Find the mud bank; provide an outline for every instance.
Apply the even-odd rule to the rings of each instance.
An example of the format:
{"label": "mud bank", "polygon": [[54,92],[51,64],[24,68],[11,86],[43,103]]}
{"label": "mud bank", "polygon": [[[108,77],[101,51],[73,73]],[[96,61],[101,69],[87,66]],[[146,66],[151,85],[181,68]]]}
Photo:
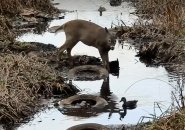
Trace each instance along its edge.
{"label": "mud bank", "polygon": [[178,64],[183,64],[185,60],[184,58],[185,54],[185,48],[184,43],[185,41],[178,37],[175,37],[172,33],[171,35],[169,34],[164,30],[158,29],[154,26],[152,24],[150,27],[150,25],[146,27],[141,25],[136,25],[132,27],[118,27],[115,29],[111,29],[113,30],[117,30],[117,36],[120,37],[120,44],[123,45],[123,41],[126,40],[134,40],[132,41],[132,45],[133,45],[139,50],[137,56],[139,56],[141,60],[145,61],[144,60],[148,61],[148,64],[154,64],[159,65],[171,63]]}
{"label": "mud bank", "polygon": [[71,84],[67,84],[65,80],[58,70],[52,66],[56,66],[48,59],[49,55],[53,54],[56,49],[54,46],[37,43],[17,43],[8,46],[2,49],[0,55],[1,63],[0,61],[1,67],[1,93],[0,97],[1,101],[0,123],[15,123],[23,121],[27,117],[32,115],[44,106],[40,105],[40,100],[44,98],[59,97],[64,97],[76,94],[79,90]]}
{"label": "mud bank", "polygon": [[[10,0],[6,1],[2,0],[0,4],[1,4],[0,9],[0,33],[1,41],[9,42],[13,42],[16,36],[22,32],[33,30],[37,31],[36,30],[35,28],[38,28],[38,25],[42,25],[42,29],[40,27],[40,30],[43,30],[47,24],[46,25],[46,21],[50,20],[56,17],[59,12],[59,10],[55,8],[52,4],[50,0],[46,0],[42,1],[38,0],[35,1],[31,0],[24,2],[26,1],[18,0]],[[40,33],[42,32],[38,32],[36,33]],[[44,9],[47,8],[47,10]]]}
{"label": "mud bank", "polygon": [[[44,107],[40,104],[40,100],[44,97],[50,97],[54,94],[53,92],[57,90],[61,94],[67,94],[61,90],[66,87],[68,92],[75,95],[76,91],[71,91],[71,87],[66,84],[64,79],[58,74],[49,66],[47,64],[47,59],[39,57],[35,54],[45,55],[43,54],[56,48],[52,46],[45,47],[38,43],[33,44],[29,43],[20,43],[14,41],[16,37],[23,32],[32,31],[37,30],[37,33],[41,33],[47,26],[47,22],[52,19],[56,17],[59,12],[59,10],[55,8],[49,0],[41,1],[38,0],[34,1],[30,0],[25,2],[21,0],[12,0],[4,1],[4,0],[0,2],[0,41],[0,55],[1,63],[0,93],[0,97],[1,101],[0,106],[0,123],[11,124],[27,120],[27,117],[31,117],[35,113],[42,107]],[[41,75],[40,71],[45,71]],[[40,30],[37,28],[39,23]],[[30,52],[34,52],[34,54],[30,54]],[[47,11],[44,9],[47,8]],[[39,52],[43,52],[42,54]]]}

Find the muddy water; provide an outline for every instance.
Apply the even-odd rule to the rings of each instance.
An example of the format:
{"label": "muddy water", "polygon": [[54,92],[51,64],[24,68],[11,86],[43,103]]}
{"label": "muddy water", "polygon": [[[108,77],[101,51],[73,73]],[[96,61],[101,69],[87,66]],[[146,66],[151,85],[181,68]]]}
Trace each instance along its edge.
{"label": "muddy water", "polygon": [[[101,113],[96,116],[86,118],[82,117],[70,116],[64,115],[57,109],[53,107],[41,112],[34,117],[32,121],[19,127],[18,130],[49,130],[53,129],[58,130],[64,130],[74,125],[85,123],[100,123],[105,125],[116,124],[136,124],[142,116],[152,117],[149,114],[153,114],[158,116],[167,109],[174,103],[173,99],[171,97],[171,91],[173,91],[173,87],[168,84],[173,84],[169,81],[173,76],[168,74],[164,67],[147,67],[143,62],[142,64],[136,56],[137,50],[130,46],[130,44],[125,42],[123,48],[118,44],[116,44],[115,50],[109,52],[110,61],[118,59],[120,67],[120,72],[119,76],[114,76],[110,74],[109,78],[109,82],[104,82],[103,80],[93,81],[73,81],[82,91],[81,93],[97,95],[101,95],[109,100],[110,109]],[[78,0],[78,2],[75,0],[55,0],[54,2],[60,3],[57,7],[61,9],[65,9],[71,12],[62,13],[61,15],[65,15],[65,19],[59,20],[55,20],[51,22],[50,26],[60,25],[72,19],[82,19],[89,20],[100,25],[104,27],[111,27],[112,22],[117,25],[121,24],[118,20],[123,20],[126,25],[131,26],[138,17],[129,14],[135,10],[129,3],[123,2],[121,6],[115,7],[110,7],[106,0],[98,1],[100,0]],[[63,44],[65,40],[65,36],[63,32],[55,35],[46,31],[43,35],[37,35],[30,33],[24,35],[17,40],[22,41],[33,41],[53,44],[59,47]],[[118,102],[123,96],[127,98],[127,100],[138,100],[138,107],[133,110],[128,110],[126,116],[120,121],[120,115],[116,112],[116,108],[119,109],[123,104]],[[79,43],[72,51],[72,55],[82,55],[84,54],[93,56],[100,57],[97,50],[95,48],[87,46],[81,43]],[[99,6],[105,7],[108,11],[103,12],[103,16],[100,17],[98,10]],[[156,102],[160,104],[161,110],[153,106]],[[111,109],[115,109],[111,116],[109,116]],[[150,120],[148,117],[144,121]]]}

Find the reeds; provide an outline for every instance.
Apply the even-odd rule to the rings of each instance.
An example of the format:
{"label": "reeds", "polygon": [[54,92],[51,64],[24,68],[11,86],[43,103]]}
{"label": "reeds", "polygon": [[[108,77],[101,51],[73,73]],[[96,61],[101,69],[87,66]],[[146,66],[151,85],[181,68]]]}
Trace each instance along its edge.
{"label": "reeds", "polygon": [[[184,130],[185,126],[185,117],[184,100],[184,96],[180,94],[182,94],[184,90],[184,86],[185,80],[181,74],[178,75],[181,77],[181,78],[177,80],[177,85],[173,86],[172,84],[169,84],[174,90],[171,91],[172,101],[171,105],[167,108],[164,108],[164,106],[162,103],[154,102],[154,113],[147,117],[141,117],[139,121],[137,126],[143,126],[142,130]],[[153,120],[151,121],[153,122],[144,123],[143,120],[148,118]],[[158,109],[159,109],[161,113],[161,114],[157,116],[156,111]],[[175,104],[177,105],[174,105]],[[143,124],[145,125],[142,125]]]}
{"label": "reeds", "polygon": [[160,119],[148,126],[145,126],[147,127],[143,130],[184,130],[185,126],[185,111],[183,108],[183,110],[176,112],[172,112],[170,115],[161,117]]}
{"label": "reeds", "polygon": [[0,15],[0,44],[2,47],[2,44],[7,44],[13,41],[14,41],[15,37],[15,33],[12,31],[12,27],[10,19],[2,15]]}
{"label": "reeds", "polygon": [[[47,58],[41,58],[35,55],[28,56],[24,51],[26,47],[20,46],[20,50],[14,50],[14,52],[11,52],[10,46],[15,46],[15,39],[16,35],[14,27],[13,29],[12,21],[17,19],[20,13],[25,9],[32,9],[38,11],[42,11],[45,13],[51,13],[59,11],[51,4],[50,0],[1,0],[0,3],[0,51],[1,49],[0,58],[0,117],[0,123],[10,123],[22,121],[26,117],[32,115],[40,107],[39,102],[39,96],[43,94],[48,95],[52,93],[52,88],[55,87],[62,90],[65,86],[64,82],[59,79],[60,74],[56,72],[54,68],[53,68],[47,64]],[[24,53],[20,53],[20,51]],[[26,49],[29,50],[29,48]]]}
{"label": "reeds", "polygon": [[151,42],[143,44],[139,51],[139,53],[138,55],[142,58],[150,59],[154,61],[153,63],[161,64],[165,63],[165,64],[169,63],[178,64],[183,64],[184,62],[185,51],[183,50],[184,46],[180,43],[177,43],[180,41],[173,40],[175,41],[171,41],[164,39],[163,41],[159,42]]}
{"label": "reeds", "polygon": [[[125,29],[121,27],[119,36],[121,35],[120,39],[124,40],[128,38],[134,39],[136,43],[135,45],[139,52],[138,56],[140,56],[140,60],[149,65],[163,65],[170,73],[172,68],[176,73],[181,72],[184,78],[185,70],[185,41],[184,37],[185,33],[185,0],[137,0],[136,4],[138,11],[138,15],[142,16],[130,29]],[[143,130],[185,130],[185,119],[184,96],[184,87],[185,81],[183,78],[182,82],[177,83],[178,85],[176,89],[178,91],[177,96],[173,95],[178,106],[175,111],[169,110],[168,113],[161,114],[160,118],[156,118],[156,114],[154,117],[142,117],[141,120],[142,122],[144,118],[149,118],[154,120],[150,124],[146,124],[145,128],[140,128]]]}
{"label": "reeds", "polygon": [[185,21],[184,23],[185,17],[185,1],[183,0],[139,0],[138,5],[137,3],[138,11],[138,12],[152,19],[153,23],[159,27],[165,28],[168,31],[172,32],[177,35],[184,33],[185,25]]}
{"label": "reeds", "polygon": [[139,50],[139,54],[140,58],[145,60],[146,59],[150,60],[151,63],[158,63],[156,64],[165,63],[180,63],[180,64],[184,63],[185,49],[185,42],[184,38],[185,32],[185,1],[183,0],[139,0],[136,4],[137,9],[138,13],[139,16],[143,16],[145,17],[140,17],[139,18],[131,28],[127,31],[123,30],[121,34],[121,38],[123,39],[130,38],[135,40],[135,41],[140,44],[136,44]]}
{"label": "reeds", "polygon": [[61,88],[61,90],[65,87],[66,87],[62,80],[58,80],[58,77],[60,77],[60,74],[55,71],[56,70],[47,65],[47,60],[43,58],[40,58],[36,56],[25,56],[22,54],[11,54],[9,53],[5,54],[1,53],[0,56],[0,111],[0,123],[10,123],[22,121],[24,118],[29,116],[35,113],[38,108],[40,107],[39,102],[39,97],[42,93],[43,94],[47,95],[52,94],[52,88],[55,87]]}

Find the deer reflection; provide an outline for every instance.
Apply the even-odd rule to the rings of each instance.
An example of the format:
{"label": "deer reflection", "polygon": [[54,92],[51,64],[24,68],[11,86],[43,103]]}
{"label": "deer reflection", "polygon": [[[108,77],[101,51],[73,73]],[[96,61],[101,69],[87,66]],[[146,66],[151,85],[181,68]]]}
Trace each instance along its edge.
{"label": "deer reflection", "polygon": [[109,76],[107,79],[103,81],[100,91],[100,96],[105,99],[108,103],[108,108],[109,106],[110,112],[108,118],[109,119],[110,119],[113,113],[119,113],[120,117],[119,119],[122,120],[122,118],[124,118],[126,116],[128,108],[129,109],[135,109],[137,106],[137,102],[138,102],[137,100],[127,101],[125,97],[122,97],[120,101],[120,102],[123,101],[123,104],[121,109],[117,108],[116,105],[118,103],[111,98],[112,94],[111,90],[110,92]]}
{"label": "deer reflection", "polygon": [[108,76],[107,79],[104,80],[101,87],[100,92],[100,96],[105,99],[108,103],[108,108],[109,106],[110,111],[108,119],[110,119],[112,115],[112,113],[114,113],[116,109],[118,113],[118,108],[116,108],[116,101],[115,101],[112,99],[111,98],[112,92],[110,91],[109,78]]}
{"label": "deer reflection", "polygon": [[108,118],[109,119],[110,119],[113,113],[117,113],[120,114],[120,120],[126,116],[127,112],[127,110],[125,109],[120,109],[116,107],[117,102],[115,101],[111,98],[112,94],[111,90],[110,92],[109,76],[107,79],[103,81],[100,91],[100,96],[105,99],[108,103],[108,108],[109,106],[110,112]]}
{"label": "deer reflection", "polygon": [[108,79],[104,79],[104,80],[101,87],[100,92],[100,96],[104,98],[105,100],[109,101],[110,99],[110,97],[112,93],[110,90],[109,79],[109,77],[106,78]]}
{"label": "deer reflection", "polygon": [[[113,100],[113,95],[110,89],[110,85],[109,81],[110,81],[109,75],[108,77],[104,79],[102,84],[101,86],[100,93],[100,97],[104,98],[108,103],[108,105],[103,108],[99,109],[95,109],[91,107],[87,107],[87,109],[75,109],[69,108],[66,110],[62,109],[58,110],[60,111],[65,115],[69,115],[79,117],[85,117],[96,116],[100,113],[107,112],[109,112],[109,114],[108,118],[110,119],[113,113],[116,113],[120,115],[120,120],[126,116],[127,112],[127,110],[125,109],[119,109],[117,106],[117,102],[114,98]],[[119,63],[118,59],[115,61],[111,61],[110,64],[110,73],[114,76],[120,77],[119,76]],[[70,81],[69,79],[69,84],[73,84],[71,79]]]}

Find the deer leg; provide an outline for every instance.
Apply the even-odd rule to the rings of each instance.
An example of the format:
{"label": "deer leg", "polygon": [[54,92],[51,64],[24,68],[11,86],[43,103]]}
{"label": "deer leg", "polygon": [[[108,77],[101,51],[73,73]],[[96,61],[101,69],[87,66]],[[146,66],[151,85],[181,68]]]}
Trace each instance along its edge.
{"label": "deer leg", "polygon": [[107,72],[110,72],[109,62],[108,51],[103,50],[99,50],[100,56],[101,56],[104,68],[105,68],[109,71]]}
{"label": "deer leg", "polygon": [[74,65],[73,62],[74,62],[72,57],[71,56],[71,52],[72,48],[67,48],[67,53],[69,60],[69,65],[70,67]]}
{"label": "deer leg", "polygon": [[64,53],[64,52],[67,48],[67,42],[66,42],[59,48],[58,55],[58,60],[60,61],[62,56]]}
{"label": "deer leg", "polygon": [[71,51],[73,47],[77,44],[77,41],[72,40],[74,39],[68,39],[70,40],[66,40],[64,44],[65,45],[62,45],[59,49],[58,59],[60,60],[65,50],[67,51],[67,54],[68,58],[71,58]]}

